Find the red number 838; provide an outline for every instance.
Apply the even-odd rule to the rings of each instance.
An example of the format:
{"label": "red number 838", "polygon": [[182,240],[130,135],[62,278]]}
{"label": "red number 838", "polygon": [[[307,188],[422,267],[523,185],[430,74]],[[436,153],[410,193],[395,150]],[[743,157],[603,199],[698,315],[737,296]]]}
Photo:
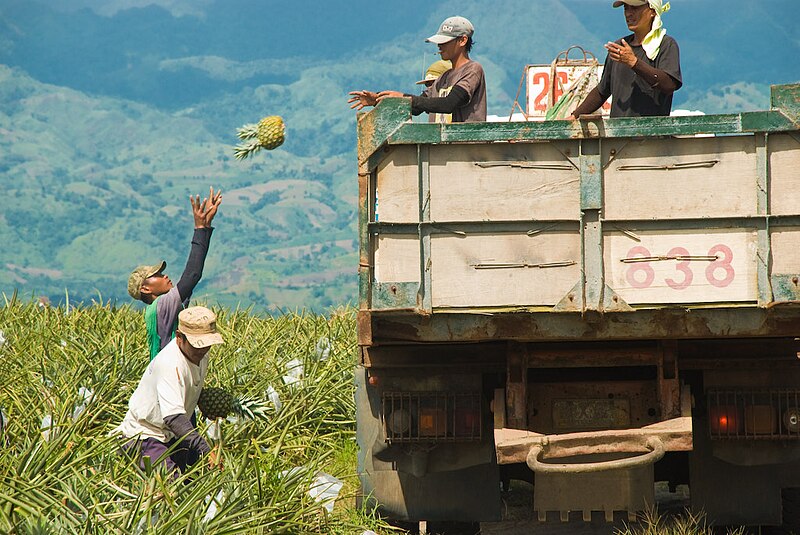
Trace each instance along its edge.
{"label": "red number 838", "polygon": [[[706,266],[705,273],[708,283],[717,288],[723,288],[729,286],[735,278],[735,272],[731,263],[733,259],[733,253],[729,246],[721,244],[716,244],[708,252],[708,257],[717,257]],[[655,280],[655,272],[650,261],[633,263],[626,272],[626,279],[630,286],[638,289],[649,288]],[[664,282],[671,288],[675,290],[684,290],[692,284],[694,274],[690,266],[690,260],[678,261],[675,268],[678,273],[674,278],[667,278]],[[652,256],[649,250],[642,246],[635,246],[628,251],[628,258]],[[666,256],[690,256],[689,252],[683,247],[675,247],[668,252]],[[718,278],[720,269],[724,277]]]}

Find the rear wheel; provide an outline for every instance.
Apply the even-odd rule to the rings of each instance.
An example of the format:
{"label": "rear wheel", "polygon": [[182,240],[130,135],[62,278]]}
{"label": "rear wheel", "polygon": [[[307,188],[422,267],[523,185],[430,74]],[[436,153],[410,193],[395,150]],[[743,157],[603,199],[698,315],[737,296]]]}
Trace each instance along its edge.
{"label": "rear wheel", "polygon": [[785,488],[782,492],[783,520],[783,528],[788,533],[800,534],[800,488]]}
{"label": "rear wheel", "polygon": [[[426,527],[426,533],[429,535],[480,535],[480,523],[466,522],[454,522],[438,521],[436,522],[427,522]],[[419,523],[415,522],[401,521],[387,521],[391,525],[404,530],[411,535],[419,535]]]}
{"label": "rear wheel", "polygon": [[480,523],[464,522],[431,522],[428,526],[428,534],[445,535],[480,535]]}

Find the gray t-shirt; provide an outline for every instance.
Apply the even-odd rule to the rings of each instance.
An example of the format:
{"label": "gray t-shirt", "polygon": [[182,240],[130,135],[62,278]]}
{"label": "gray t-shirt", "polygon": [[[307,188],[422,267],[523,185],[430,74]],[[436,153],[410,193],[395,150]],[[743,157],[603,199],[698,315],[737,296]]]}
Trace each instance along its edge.
{"label": "gray t-shirt", "polygon": [[[613,95],[610,117],[668,116],[671,110],[673,94],[667,95],[652,87],[628,66],[612,60],[607,56],[605,62],[603,75],[597,88],[604,100]],[[659,53],[653,61],[649,59],[641,45],[631,46],[637,58],[655,68],[664,71],[677,82],[676,91],[682,84],[678,43],[671,37],[666,34],[662,40]],[[630,44],[634,37],[632,33],[623,39]],[[616,42],[621,43],[622,39]]]}
{"label": "gray t-shirt", "polygon": [[454,122],[485,122],[487,114],[486,99],[486,88],[484,72],[481,65],[475,61],[471,60],[459,68],[448,70],[439,77],[434,84],[425,90],[422,96],[431,97],[446,97],[454,86],[458,85],[469,95],[469,101],[463,106],[458,108],[451,114],[434,114],[433,122],[449,123]]}
{"label": "gray t-shirt", "polygon": [[158,297],[156,302],[157,310],[157,331],[160,338],[160,349],[163,349],[174,337],[177,324],[177,318],[180,311],[187,307],[189,302],[188,298],[182,301],[177,287],[173,287],[165,294]]}

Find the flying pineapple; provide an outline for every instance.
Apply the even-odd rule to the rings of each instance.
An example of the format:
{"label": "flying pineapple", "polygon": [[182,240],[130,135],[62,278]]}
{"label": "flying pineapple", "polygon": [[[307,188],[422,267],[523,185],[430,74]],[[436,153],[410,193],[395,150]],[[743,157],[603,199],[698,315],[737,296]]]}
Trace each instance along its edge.
{"label": "flying pineapple", "polygon": [[225,418],[231,414],[245,418],[254,419],[258,418],[265,419],[268,406],[268,402],[257,399],[242,397],[235,397],[228,391],[222,388],[210,387],[204,387],[197,402],[204,418],[211,420],[215,420],[219,418]]}
{"label": "flying pineapple", "polygon": [[239,128],[237,134],[239,139],[244,141],[235,147],[235,158],[241,160],[247,158],[262,149],[272,150],[283,144],[285,140],[285,125],[281,116],[268,116],[263,118],[256,124],[248,124]]}

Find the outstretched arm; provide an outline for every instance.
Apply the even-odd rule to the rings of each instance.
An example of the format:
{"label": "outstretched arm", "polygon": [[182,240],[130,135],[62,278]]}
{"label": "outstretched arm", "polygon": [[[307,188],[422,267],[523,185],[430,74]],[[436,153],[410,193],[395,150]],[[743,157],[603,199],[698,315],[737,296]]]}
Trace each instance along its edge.
{"label": "outstretched arm", "polygon": [[221,191],[214,192],[212,186],[209,197],[201,201],[199,195],[190,197],[193,213],[195,228],[190,253],[182,275],[176,286],[182,301],[188,300],[202,276],[204,264],[213,230],[211,223],[219,208],[222,198]]}
{"label": "outstretched arm", "polygon": [[451,90],[447,96],[443,97],[412,96],[411,102],[412,106],[412,114],[417,115],[422,112],[433,113],[442,113],[446,114],[453,113],[455,110],[469,102],[469,95],[466,90],[456,84]]}
{"label": "outstretched arm", "polygon": [[411,97],[412,115],[418,115],[423,112],[434,113],[452,113],[458,108],[469,102],[469,94],[461,86],[455,85],[446,97],[434,97],[409,95],[396,91],[383,91],[377,94],[377,101],[378,103],[387,98]]}

